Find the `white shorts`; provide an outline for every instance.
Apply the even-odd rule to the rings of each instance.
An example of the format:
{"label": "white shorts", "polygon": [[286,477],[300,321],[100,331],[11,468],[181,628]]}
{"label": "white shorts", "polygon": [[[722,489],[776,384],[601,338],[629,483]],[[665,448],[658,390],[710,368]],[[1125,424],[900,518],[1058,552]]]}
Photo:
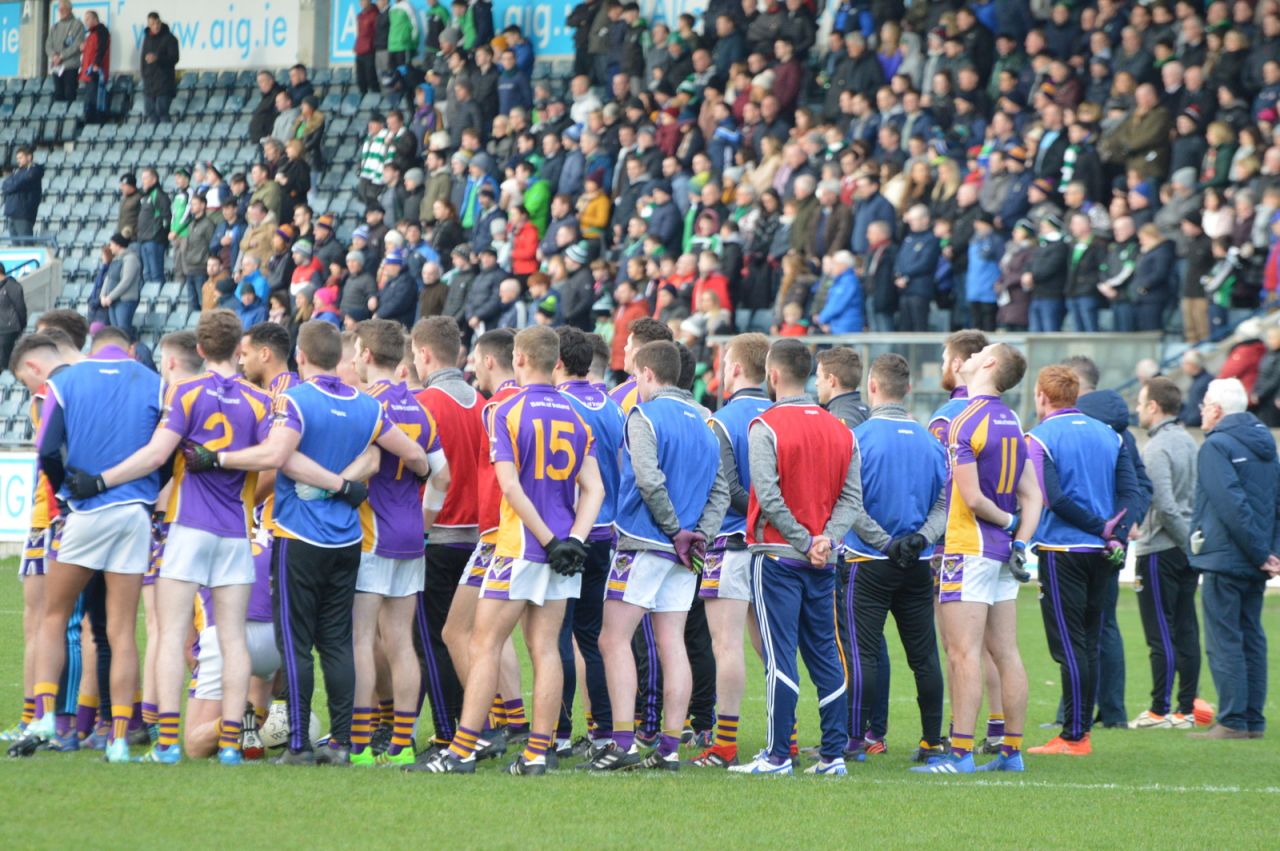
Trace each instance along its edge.
{"label": "white shorts", "polygon": [[[190,696],[199,699],[218,701],[222,699],[222,681],[223,659],[217,637],[217,625],[202,629],[199,638],[199,651]],[[250,655],[251,675],[265,679],[273,676],[281,666],[281,658],[275,641],[274,626],[271,622],[249,621],[246,625],[246,644]]]}
{"label": "white shorts", "polygon": [[1004,562],[978,556],[944,555],[939,572],[939,601],[944,604],[950,602],[971,602],[989,605],[1016,600],[1019,590],[1019,583],[1014,578]]}
{"label": "white shorts", "polygon": [[58,560],[64,563],[90,569],[120,574],[141,576],[147,571],[151,553],[151,525],[149,512],[143,504],[131,503],[110,506],[91,512],[73,512],[66,518],[60,537]]}
{"label": "white shorts", "polygon": [[653,612],[688,612],[693,602],[697,585],[697,576],[672,556],[643,550],[616,552],[612,561],[606,587],[605,599],[625,602]]}
{"label": "white shorts", "polygon": [[704,599],[717,599],[747,601],[752,600],[751,587],[751,554],[747,549],[735,550],[710,550],[706,556],[698,596]]}
{"label": "white shorts", "polygon": [[356,592],[374,594],[384,597],[397,598],[412,596],[423,591],[425,579],[425,562],[422,556],[411,559],[394,559],[377,555],[369,552],[362,552],[356,586]]}
{"label": "white shorts", "polygon": [[163,545],[163,558],[159,570],[159,578],[189,582],[210,588],[234,585],[252,585],[256,577],[249,537],[225,537],[174,522],[169,524],[166,538]]}
{"label": "white shorts", "polygon": [[485,576],[494,556],[496,544],[480,542],[472,553],[463,571],[458,583],[458,587],[471,587],[479,589],[483,586]]}
{"label": "white shorts", "polygon": [[549,601],[576,599],[580,595],[581,575],[565,576],[552,571],[548,564],[513,558],[495,557],[487,570],[480,594],[481,598],[489,599],[526,601],[539,606]]}

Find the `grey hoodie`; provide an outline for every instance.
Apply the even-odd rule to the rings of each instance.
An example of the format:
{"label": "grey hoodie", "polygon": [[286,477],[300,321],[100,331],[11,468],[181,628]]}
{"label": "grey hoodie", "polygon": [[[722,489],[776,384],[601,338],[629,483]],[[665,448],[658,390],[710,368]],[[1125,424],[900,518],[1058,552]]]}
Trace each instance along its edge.
{"label": "grey hoodie", "polygon": [[1149,440],[1142,452],[1147,474],[1153,485],[1151,504],[1145,519],[1141,523],[1142,537],[1134,542],[1133,548],[1136,555],[1141,556],[1176,548],[1187,550],[1196,484],[1197,443],[1173,416],[1157,424],[1149,430]]}

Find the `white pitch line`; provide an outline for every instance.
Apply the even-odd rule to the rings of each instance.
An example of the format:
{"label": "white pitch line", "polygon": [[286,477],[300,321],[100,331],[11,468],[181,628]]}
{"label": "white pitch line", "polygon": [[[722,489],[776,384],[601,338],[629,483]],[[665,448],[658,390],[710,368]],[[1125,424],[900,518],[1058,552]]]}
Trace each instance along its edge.
{"label": "white pitch line", "polygon": [[[1092,791],[1125,791],[1155,793],[1194,794],[1263,794],[1280,795],[1280,786],[1252,787],[1205,785],[1200,786],[1172,785],[1155,783],[1151,784],[1129,785],[1117,783],[1080,783],[1015,779],[1011,777],[1006,781],[983,778],[964,779],[959,775],[946,774],[947,777],[956,777],[959,784],[993,787],[1022,787]],[[899,785],[919,785],[920,779],[868,778],[873,783]],[[927,777],[939,775],[923,775]]]}

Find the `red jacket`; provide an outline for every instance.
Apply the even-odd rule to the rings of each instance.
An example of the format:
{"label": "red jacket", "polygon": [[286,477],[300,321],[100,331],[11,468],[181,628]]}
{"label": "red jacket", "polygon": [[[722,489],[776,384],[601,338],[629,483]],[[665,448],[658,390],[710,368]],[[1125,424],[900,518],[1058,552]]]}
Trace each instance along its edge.
{"label": "red jacket", "polygon": [[512,273],[518,276],[526,276],[538,271],[539,264],[537,258],[539,239],[537,228],[532,222],[526,221],[522,227],[512,235]]}
{"label": "red jacket", "polygon": [[650,315],[650,306],[645,298],[637,298],[626,304],[616,308],[614,316],[614,332],[611,344],[610,369],[617,371],[625,369],[625,348],[629,334],[630,325],[636,320]]}
{"label": "red jacket", "polygon": [[1265,345],[1260,340],[1250,340],[1236,344],[1230,351],[1218,376],[1219,379],[1232,378],[1239,379],[1247,392],[1251,394],[1258,377],[1260,362],[1266,351]]}
{"label": "red jacket", "polygon": [[360,55],[370,54],[374,52],[374,44],[376,25],[379,15],[376,4],[372,3],[357,15],[357,35],[354,50],[355,54]]}
{"label": "red jacket", "polygon": [[[784,404],[771,408],[752,421],[750,429],[766,427],[774,434],[777,456],[777,467],[782,498],[796,520],[814,537],[822,534],[843,488],[853,451],[853,435],[841,421],[815,404]],[[763,516],[753,487],[748,495],[747,543],[789,544]]]}
{"label": "red jacket", "polygon": [[82,47],[82,64],[78,75],[80,81],[87,82],[92,79],[92,72],[97,71],[102,82],[106,82],[109,76],[110,54],[110,33],[106,26],[100,23],[95,27],[89,30]]}
{"label": "red jacket", "polygon": [[695,281],[692,298],[692,311],[700,311],[700,301],[703,292],[708,291],[713,292],[720,301],[720,306],[727,311],[733,312],[729,294],[727,277],[718,272],[714,272],[704,278],[700,278]]}

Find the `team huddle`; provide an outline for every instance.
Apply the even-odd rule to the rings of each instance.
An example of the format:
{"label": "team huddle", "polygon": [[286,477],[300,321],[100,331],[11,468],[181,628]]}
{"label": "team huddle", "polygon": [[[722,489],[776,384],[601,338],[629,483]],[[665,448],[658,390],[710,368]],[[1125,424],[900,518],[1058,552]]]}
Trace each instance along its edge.
{"label": "team huddle", "polygon": [[[85,357],[86,325],[73,311],[52,311],[14,349],[10,369],[32,392],[40,475],[24,561],[24,704],[22,721],[5,734],[11,756],[99,747],[107,759],[167,763],[214,756],[225,766],[263,757],[267,726],[281,734],[280,764],[393,765],[418,773],[473,773],[478,762],[514,751],[511,774],[543,774],[571,756],[583,771],[718,769],[755,774],[845,775],[848,763],[885,751],[889,670],[883,627],[892,612],[916,683],[921,728],[913,772],[1022,771],[1028,685],[1016,642],[1016,600],[1030,547],[1037,549],[1047,640],[1063,672],[1062,733],[1031,753],[1087,754],[1096,693],[1101,604],[1135,520],[1147,519],[1151,493],[1122,437],[1075,407],[1082,383],[1070,366],[1046,366],[1034,387],[1039,424],[1027,433],[1000,395],[1021,383],[1027,364],[1018,350],[972,331],[954,333],[943,350],[943,384],[953,395],[925,428],[906,413],[911,367],[896,353],[874,359],[861,397],[863,363],[847,346],[813,352],[798,340],[739,334],[721,350],[722,402],[713,414],[691,397],[693,359],[656,320],[634,321],[625,348],[627,380],[608,390],[609,346],[575,328],[488,331],[475,338],[466,378],[462,332],[451,317],[421,319],[407,336],[398,323],[367,319],[345,334],[323,321],[303,324],[294,345],[284,328],[266,321],[244,331],[232,312],[214,309],[159,344],[159,375],[132,359],[129,339],[110,327],[97,332]],[[738,752],[748,639],[765,666],[767,739],[759,753]],[[1194,670],[1179,659],[1178,712],[1169,711],[1175,669],[1157,683],[1144,726],[1191,726],[1199,647]],[[799,653],[818,696],[820,743],[798,748]],[[1158,379],[1144,390],[1153,424],[1180,407],[1176,386]],[[323,671],[330,729],[322,738],[312,712],[315,652]],[[1152,550],[1150,569],[1189,574],[1184,554]],[[532,662],[532,702],[526,711],[515,630]],[[945,738],[939,636],[947,658],[952,723]],[[148,638],[140,667],[135,633],[140,600]],[[974,743],[985,688],[988,712],[985,741]]]}

